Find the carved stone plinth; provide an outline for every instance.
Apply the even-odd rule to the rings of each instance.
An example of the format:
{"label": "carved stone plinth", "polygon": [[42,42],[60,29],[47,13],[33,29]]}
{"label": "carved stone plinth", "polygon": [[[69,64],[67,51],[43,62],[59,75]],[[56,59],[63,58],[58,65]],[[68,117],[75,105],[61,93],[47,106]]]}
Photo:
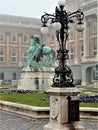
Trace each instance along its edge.
{"label": "carved stone plinth", "polygon": [[84,127],[81,126],[76,122],[67,123],[69,122],[68,119],[68,96],[72,97],[70,98],[74,100],[75,100],[77,96],[79,93],[78,89],[75,87],[71,88],[73,87],[65,88],[54,88],[56,87],[52,88],[52,87],[48,90],[46,91],[49,93],[50,97],[50,120],[48,124],[44,126],[44,130],[84,130]]}

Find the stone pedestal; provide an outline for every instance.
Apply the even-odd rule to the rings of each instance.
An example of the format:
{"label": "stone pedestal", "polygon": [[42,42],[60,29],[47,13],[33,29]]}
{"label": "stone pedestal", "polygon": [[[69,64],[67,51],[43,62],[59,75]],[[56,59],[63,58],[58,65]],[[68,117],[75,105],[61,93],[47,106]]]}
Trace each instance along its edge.
{"label": "stone pedestal", "polygon": [[70,96],[72,100],[76,99],[76,98],[79,93],[79,92],[76,87],[72,88],[73,87],[69,88],[52,88],[52,87],[48,90],[46,91],[49,93],[50,97],[50,120],[48,124],[44,126],[44,130],[84,130],[84,127],[80,126],[77,122],[68,123],[68,97]]}
{"label": "stone pedestal", "polygon": [[94,84],[95,88],[97,88],[98,86],[98,81],[96,80]]}
{"label": "stone pedestal", "polygon": [[48,68],[44,67],[40,68],[36,67],[37,68],[31,67],[33,68],[28,67],[24,67],[22,70],[20,78],[18,82],[18,89],[29,90],[45,90],[49,88],[50,86],[50,84],[52,84],[53,75],[54,71],[54,68]]}

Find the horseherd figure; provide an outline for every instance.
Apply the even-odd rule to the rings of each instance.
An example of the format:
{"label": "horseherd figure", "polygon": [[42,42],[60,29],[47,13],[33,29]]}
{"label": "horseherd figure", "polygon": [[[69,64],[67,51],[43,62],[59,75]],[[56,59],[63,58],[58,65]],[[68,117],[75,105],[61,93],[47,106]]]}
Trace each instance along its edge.
{"label": "horseherd figure", "polygon": [[56,53],[54,49],[53,51],[53,49],[49,47],[44,44],[41,44],[40,41],[40,37],[37,35],[31,35],[31,38],[32,40],[30,44],[29,49],[23,52],[22,57],[25,58],[25,56],[28,52],[29,56],[28,61],[23,63],[23,66],[52,66],[53,62],[54,63],[56,59]]}

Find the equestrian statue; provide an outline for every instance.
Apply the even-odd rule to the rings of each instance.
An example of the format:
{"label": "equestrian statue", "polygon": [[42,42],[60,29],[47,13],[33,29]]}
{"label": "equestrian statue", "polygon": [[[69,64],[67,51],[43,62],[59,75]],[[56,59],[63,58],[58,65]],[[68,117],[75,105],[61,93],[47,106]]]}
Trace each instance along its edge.
{"label": "equestrian statue", "polygon": [[37,67],[42,66],[40,67],[45,66],[52,66],[56,59],[56,52],[51,48],[45,45],[40,43],[40,37],[37,35],[31,35],[31,38],[32,40],[30,44],[29,49],[23,52],[22,56],[24,59],[28,52],[29,56],[27,62],[25,62],[24,61],[23,66],[39,66]]}

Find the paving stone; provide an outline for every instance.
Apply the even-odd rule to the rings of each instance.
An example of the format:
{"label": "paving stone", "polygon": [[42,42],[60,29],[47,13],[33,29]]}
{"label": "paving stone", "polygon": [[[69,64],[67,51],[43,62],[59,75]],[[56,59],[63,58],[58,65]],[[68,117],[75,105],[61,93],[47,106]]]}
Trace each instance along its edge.
{"label": "paving stone", "polygon": [[[43,130],[43,126],[48,123],[49,120],[48,119],[44,120],[46,119],[37,120],[22,116],[21,116],[17,114],[12,114],[14,113],[7,112],[0,110],[0,130]],[[86,120],[82,119],[79,123],[85,127],[85,130],[98,130],[98,126],[97,125],[98,122],[95,120]]]}

